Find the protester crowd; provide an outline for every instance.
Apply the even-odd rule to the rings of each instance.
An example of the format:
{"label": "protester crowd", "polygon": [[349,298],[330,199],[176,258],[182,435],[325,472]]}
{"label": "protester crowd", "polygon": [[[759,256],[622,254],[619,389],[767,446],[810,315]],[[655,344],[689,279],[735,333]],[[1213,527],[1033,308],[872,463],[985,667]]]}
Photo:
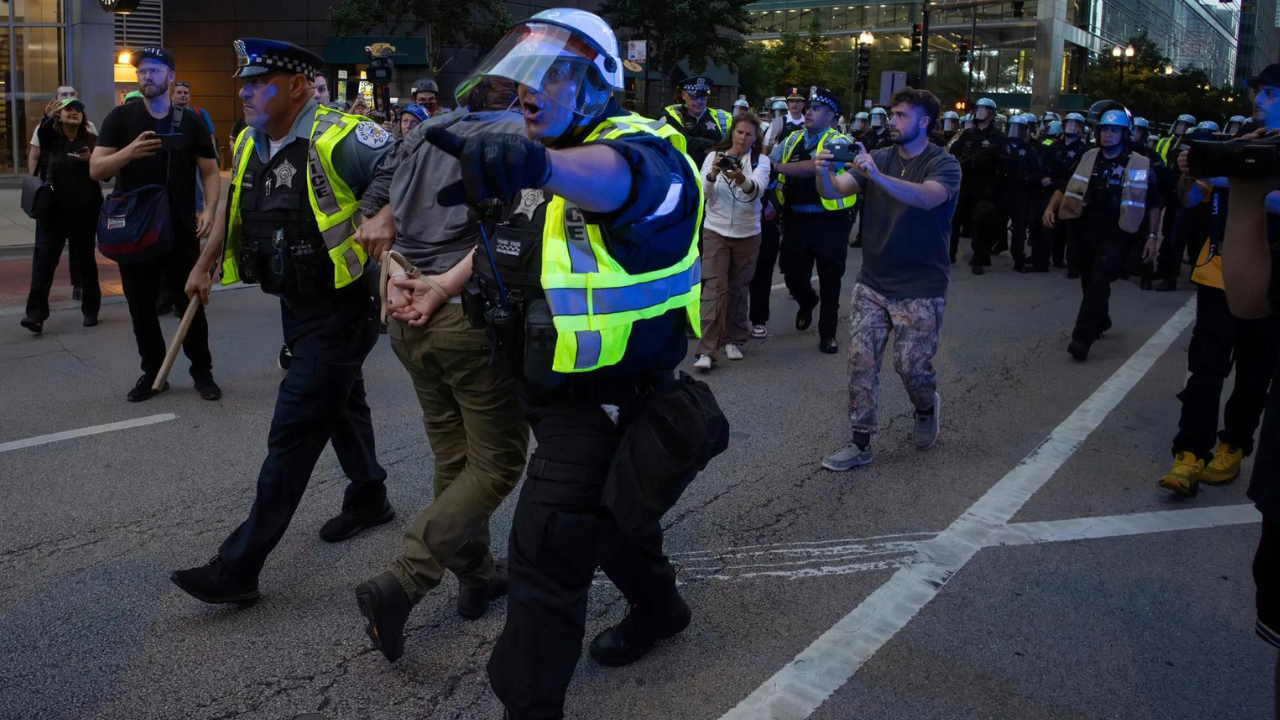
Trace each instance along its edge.
{"label": "protester crowd", "polygon": [[[1081,362],[1111,326],[1111,283],[1132,276],[1143,290],[1174,290],[1189,266],[1198,304],[1172,468],[1158,486],[1183,496],[1237,479],[1244,456],[1257,453],[1250,493],[1266,518],[1257,560],[1259,634],[1280,648],[1280,406],[1269,388],[1279,369],[1273,266],[1279,200],[1219,169],[1203,146],[1255,141],[1280,129],[1280,64],[1251,79],[1257,113],[1218,124],[1181,115],[1161,138],[1119,103],[1101,100],[1085,113],[1003,114],[985,97],[962,119],[926,90],[906,89],[846,122],[842,101],[827,88],[794,86],[757,114],[743,97],[728,112],[707,106],[712,87],[704,76],[681,81],[679,100],[654,120],[623,108],[616,38],[606,22],[585,11],[567,10],[518,23],[458,89],[451,118],[434,80],[419,80],[410,102],[379,111],[331,97],[321,58],[289,42],[235,41],[244,115],[231,136],[231,186],[223,214],[214,126],[162,47],[134,52],[140,91],[93,126],[73,88],[60,88],[34,132],[24,204],[38,221],[25,329],[44,332],[54,271],[66,245],[85,327],[97,325],[101,302],[94,248],[118,263],[143,372],[126,399],[138,403],[166,390],[161,313],[188,314],[182,346],[199,396],[219,400],[205,310],[212,282],[256,284],[281,300],[285,371],[252,509],[210,563],[173,573],[173,583],[205,603],[251,603],[269,554],[286,530],[322,449],[331,442],[350,481],[340,512],[319,530],[322,541],[339,542],[392,519],[360,367],[383,331],[412,380],[435,459],[435,500],[410,524],[401,554],[355,592],[370,640],[392,662],[401,657],[409,612],[450,571],[459,578],[458,614],[477,619],[494,598],[508,594],[507,623],[489,664],[490,679],[512,718],[559,717],[583,640],[586,597],[599,566],[630,602],[627,617],[590,642],[590,655],[607,667],[631,663],[691,622],[662,546],[661,519],[696,473],[728,443],[728,424],[707,383],[677,372],[694,336],[692,368],[705,374],[768,337],[775,265],[796,305],[795,330],[817,326],[819,351],[836,355],[841,317],[848,317],[848,442],[821,460],[830,471],[871,464],[882,358],[893,335],[892,359],[914,408],[913,445],[926,451],[939,441],[942,399],[934,363],[962,236],[971,238],[970,272],[984,276],[996,255],[1009,251],[1017,273],[1049,273],[1052,265],[1081,282],[1081,301],[1067,352]],[[524,475],[507,560],[493,557],[488,522]],[[850,249],[861,249],[861,265],[850,289],[843,283]],[[1219,428],[1220,395],[1233,368],[1237,376]]]}

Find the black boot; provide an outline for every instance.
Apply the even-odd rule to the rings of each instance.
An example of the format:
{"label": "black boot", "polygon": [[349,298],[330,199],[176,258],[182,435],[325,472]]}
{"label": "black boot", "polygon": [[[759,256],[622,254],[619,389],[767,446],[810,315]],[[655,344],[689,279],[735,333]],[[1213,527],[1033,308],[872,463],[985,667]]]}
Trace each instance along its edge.
{"label": "black boot", "polygon": [[216,555],[208,564],[185,570],[174,571],[171,575],[171,581],[185,592],[197,599],[210,604],[249,604],[259,599],[258,578],[244,578],[231,571]]}
{"label": "black boot", "polygon": [[691,619],[691,610],[674,589],[671,597],[664,607],[631,606],[627,615],[620,623],[599,633],[590,644],[589,653],[600,664],[609,667],[620,667],[634,662],[649,652],[656,641],[672,637],[687,628]]}
{"label": "black boot", "polygon": [[508,589],[508,573],[505,560],[499,560],[495,562],[492,575],[483,583],[473,583],[460,579],[459,593],[457,601],[457,613],[462,617],[469,620],[476,620],[484,615],[491,601],[506,596]]}
{"label": "black boot", "polygon": [[412,606],[406,593],[393,573],[386,572],[359,585],[356,589],[356,597],[360,612],[367,621],[365,631],[372,642],[391,663],[402,657],[404,646],[404,630]]}
{"label": "black boot", "polygon": [[1090,344],[1080,341],[1072,341],[1067,348],[1069,353],[1076,361],[1083,362],[1087,360],[1088,354],[1090,348]]}
{"label": "black boot", "polygon": [[387,523],[395,517],[395,511],[385,499],[381,507],[366,511],[349,510],[345,509],[337,516],[329,520],[322,527],[318,535],[323,541],[333,543],[349,539],[366,529]]}

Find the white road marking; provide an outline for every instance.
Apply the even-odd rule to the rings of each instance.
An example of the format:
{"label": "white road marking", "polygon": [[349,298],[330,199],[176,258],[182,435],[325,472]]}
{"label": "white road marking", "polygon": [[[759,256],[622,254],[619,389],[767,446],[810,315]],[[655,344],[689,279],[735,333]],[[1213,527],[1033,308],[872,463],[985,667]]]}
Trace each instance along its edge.
{"label": "white road marking", "polygon": [[1128,361],[1051,433],[1047,439],[938,536],[919,545],[915,562],[903,567],[859,605],[720,719],[725,720],[804,720],[855,674],[868,659],[903,628],[981,548],[992,543],[1008,522],[1086,440],[1195,318],[1194,298],[1173,315]]}
{"label": "white road marking", "polygon": [[0,444],[0,453],[77,438],[160,423],[176,419],[177,415],[170,413],[165,413],[123,421],[45,435],[19,440],[12,441]]}
{"label": "white road marking", "polygon": [[1006,525],[997,536],[993,545],[1017,545],[1105,538],[1256,523],[1261,522],[1261,516],[1253,504],[1242,504],[1188,509],[1053,521],[1020,523]]}

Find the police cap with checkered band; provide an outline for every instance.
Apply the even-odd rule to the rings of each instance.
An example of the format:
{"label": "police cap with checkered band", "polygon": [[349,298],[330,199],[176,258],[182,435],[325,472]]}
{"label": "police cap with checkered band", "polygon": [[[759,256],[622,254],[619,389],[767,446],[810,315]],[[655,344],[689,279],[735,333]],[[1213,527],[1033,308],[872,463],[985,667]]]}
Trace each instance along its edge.
{"label": "police cap with checkered band", "polygon": [[234,78],[246,78],[258,76],[273,72],[301,73],[311,81],[324,65],[324,59],[313,52],[288,42],[256,38],[245,38],[234,41],[238,66]]}

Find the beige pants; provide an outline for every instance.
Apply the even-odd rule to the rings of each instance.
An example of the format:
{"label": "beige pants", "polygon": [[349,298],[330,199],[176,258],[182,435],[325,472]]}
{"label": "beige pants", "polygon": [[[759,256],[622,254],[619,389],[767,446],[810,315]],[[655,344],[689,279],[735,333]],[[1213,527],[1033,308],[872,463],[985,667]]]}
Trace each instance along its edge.
{"label": "beige pants", "polygon": [[740,238],[729,238],[704,228],[702,232],[702,284],[700,309],[702,336],[695,353],[714,357],[725,344],[745,344],[749,338],[750,327],[748,318],[749,300],[749,285],[753,276],[761,243],[761,234]]}

